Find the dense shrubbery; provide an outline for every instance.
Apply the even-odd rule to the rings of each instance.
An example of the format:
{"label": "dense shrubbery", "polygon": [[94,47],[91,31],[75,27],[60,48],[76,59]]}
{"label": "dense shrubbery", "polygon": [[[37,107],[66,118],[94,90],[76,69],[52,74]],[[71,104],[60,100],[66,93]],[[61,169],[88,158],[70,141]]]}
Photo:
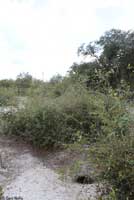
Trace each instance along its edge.
{"label": "dense shrubbery", "polygon": [[111,30],[98,40],[87,45],[82,45],[77,52],[83,56],[89,56],[95,58],[88,63],[73,64],[67,77],[62,77],[59,75],[54,76],[49,82],[45,82],[35,79],[27,73],[20,74],[16,80],[4,80],[0,81],[0,106],[8,106],[16,104],[16,99],[20,99],[18,112],[8,112],[0,114],[1,129],[2,133],[19,136],[37,146],[42,147],[50,147],[61,146],[65,144],[77,142],[84,142],[89,143],[94,146],[92,150],[95,160],[99,167],[103,179],[107,179],[113,187],[113,191],[114,199],[126,200],[130,200],[134,199],[133,186],[134,179],[133,172],[134,159],[133,148],[134,142],[131,131],[129,113],[127,112],[125,103],[133,99],[134,67],[134,46],[133,44],[134,32],[123,32],[119,30]]}
{"label": "dense shrubbery", "polygon": [[111,184],[112,185],[116,195],[116,198],[122,200],[133,200],[134,196],[134,189],[133,191],[134,185],[134,137],[131,135],[127,135],[120,138],[116,137],[111,137],[109,140],[107,139],[100,141],[93,146],[95,147],[92,147],[92,157],[98,168],[101,172],[101,177],[104,179],[108,180]]}
{"label": "dense shrubbery", "polygon": [[0,88],[0,106],[6,106],[15,105],[16,103],[16,97],[15,94],[16,96],[16,91],[14,89],[10,88]]}
{"label": "dense shrubbery", "polygon": [[65,134],[66,130],[62,127],[66,128],[64,119],[64,115],[55,108],[53,106],[41,107],[43,106],[39,106],[35,109],[30,110],[32,109],[27,108],[16,113],[7,113],[3,116],[7,121],[5,122],[7,122],[6,126],[4,130],[6,133],[19,136],[29,141],[38,146],[48,146],[59,145],[57,146],[64,144],[67,138],[70,142],[71,141],[71,137],[69,135]]}
{"label": "dense shrubbery", "polygon": [[3,130],[5,133],[12,134],[20,136],[36,145],[41,146],[57,146],[76,141],[80,141],[86,137],[87,142],[95,142],[99,137],[103,135],[107,136],[111,134],[116,134],[120,135],[125,134],[129,120],[125,109],[118,99],[95,92],[91,91],[87,91],[83,86],[77,84],[69,87],[64,94],[57,98],[38,98],[33,100],[29,100],[25,108],[13,113],[11,112],[3,114],[2,117],[5,121]]}

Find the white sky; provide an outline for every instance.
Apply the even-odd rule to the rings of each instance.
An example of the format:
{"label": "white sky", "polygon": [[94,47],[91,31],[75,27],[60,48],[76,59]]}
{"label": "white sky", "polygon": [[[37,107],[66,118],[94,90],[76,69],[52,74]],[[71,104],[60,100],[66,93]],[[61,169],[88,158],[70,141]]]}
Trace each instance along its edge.
{"label": "white sky", "polygon": [[44,71],[44,78],[47,80],[57,73],[65,75],[72,63],[78,60],[76,51],[83,42],[90,42],[91,40],[95,40],[107,30],[114,28],[119,28],[124,30],[133,29],[134,27],[134,11],[133,13],[134,5],[134,0],[0,0],[0,79],[7,78],[14,78],[21,72],[28,72],[37,78],[42,78],[42,74]]}

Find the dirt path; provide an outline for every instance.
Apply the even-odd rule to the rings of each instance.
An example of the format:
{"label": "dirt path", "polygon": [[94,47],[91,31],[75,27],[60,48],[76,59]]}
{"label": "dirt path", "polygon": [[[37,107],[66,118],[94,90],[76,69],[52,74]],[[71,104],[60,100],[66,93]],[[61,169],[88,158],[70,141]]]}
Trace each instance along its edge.
{"label": "dirt path", "polygon": [[[16,199],[15,197],[23,197],[18,199],[19,200],[77,200],[85,200],[89,197],[91,199],[95,199],[96,193],[96,184],[86,185],[82,185],[69,182],[62,181],[59,179],[59,175],[55,172],[54,168],[58,162],[58,157],[56,157],[56,153],[51,153],[42,159],[38,156],[36,151],[29,146],[21,142],[21,145],[18,141],[8,138],[4,137],[0,137],[0,156],[1,154],[0,161],[0,185],[2,185],[4,192],[4,197],[9,197],[13,199]],[[63,157],[62,153],[57,153],[62,155],[59,156]]]}

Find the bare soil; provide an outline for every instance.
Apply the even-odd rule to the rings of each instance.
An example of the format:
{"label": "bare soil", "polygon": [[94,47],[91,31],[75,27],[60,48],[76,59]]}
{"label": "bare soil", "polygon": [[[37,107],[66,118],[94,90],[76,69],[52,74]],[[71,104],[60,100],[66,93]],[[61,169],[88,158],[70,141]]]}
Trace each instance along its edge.
{"label": "bare soil", "polygon": [[97,193],[97,184],[84,185],[80,184],[74,183],[68,180],[61,180],[56,170],[68,165],[75,159],[80,156],[76,152],[72,152],[64,150],[56,151],[44,151],[35,149],[30,145],[27,144],[23,141],[4,136],[0,136],[0,184],[3,188],[4,193],[4,197],[15,199],[17,198],[21,200],[79,200],[96,199]]}

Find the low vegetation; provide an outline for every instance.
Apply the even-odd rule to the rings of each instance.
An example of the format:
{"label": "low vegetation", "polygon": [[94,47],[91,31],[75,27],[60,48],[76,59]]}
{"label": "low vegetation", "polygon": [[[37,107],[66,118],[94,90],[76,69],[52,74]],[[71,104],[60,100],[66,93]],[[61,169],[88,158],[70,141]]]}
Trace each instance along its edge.
{"label": "low vegetation", "polygon": [[134,166],[133,168],[134,162],[134,137],[131,135],[124,136],[120,138],[116,137],[112,137],[109,139],[103,139],[95,144],[91,149],[90,152],[92,155],[92,159],[96,165],[96,166],[100,172],[101,178],[106,180],[110,182],[116,194],[116,198],[119,199],[123,200],[130,199],[132,200],[134,196],[134,190],[133,192],[134,184]]}
{"label": "low vegetation", "polygon": [[0,187],[0,200],[2,200],[3,192],[3,190],[1,186]]}
{"label": "low vegetation", "polygon": [[[83,45],[79,48],[78,53],[83,56],[89,56],[94,58],[91,62],[87,63],[82,62],[81,64],[74,63],[66,77],[58,75],[54,76],[49,82],[45,82],[34,79],[30,74],[20,74],[15,81],[11,80],[0,80],[0,106],[12,106],[17,107],[17,111],[9,110],[0,114],[1,129],[0,132],[5,134],[17,136],[29,142],[38,147],[47,148],[64,147],[76,144],[88,145],[90,148],[89,155],[96,167],[99,178],[108,182],[112,188],[108,198],[112,200],[130,200],[134,199],[133,187],[134,179],[134,145],[132,113],[130,114],[131,107],[133,105],[134,65],[134,59],[132,55],[134,54],[134,45],[133,47],[134,36],[134,32],[124,32],[120,30],[111,30],[101,37],[99,41],[92,42],[87,45]],[[18,100],[25,98],[25,102],[22,102],[23,106],[18,106]]]}
{"label": "low vegetation", "polygon": [[2,118],[4,121],[5,126],[3,127],[3,131],[5,134],[16,135],[21,137],[26,140],[30,141],[34,144],[40,147],[44,147],[61,146],[65,144],[69,144],[75,142],[80,142],[84,140],[88,143],[94,142],[103,136],[108,137],[112,134],[115,135],[124,135],[127,130],[129,119],[127,112],[125,108],[118,99],[103,95],[97,92],[90,92],[84,89],[82,86],[75,85],[68,89],[64,94],[57,98],[44,98],[44,102],[40,99],[29,100],[25,107],[17,112],[11,112],[3,113]]}

